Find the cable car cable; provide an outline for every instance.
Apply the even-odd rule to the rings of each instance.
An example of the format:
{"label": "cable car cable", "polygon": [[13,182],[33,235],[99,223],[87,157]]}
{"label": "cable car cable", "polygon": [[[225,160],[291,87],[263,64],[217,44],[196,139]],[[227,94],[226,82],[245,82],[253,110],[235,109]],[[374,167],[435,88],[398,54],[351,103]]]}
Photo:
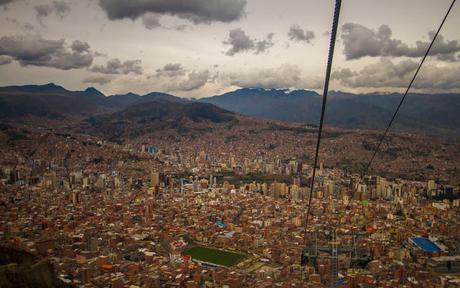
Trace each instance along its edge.
{"label": "cable car cable", "polygon": [[408,86],[395,111],[384,132],[381,137],[377,146],[370,160],[365,167],[362,172],[360,176],[360,183],[372,164],[376,156],[379,151],[382,144],[389,131],[389,130],[395,119],[402,105],[418,74],[427,57],[445,22],[456,1],[457,0],[453,0],[443,19],[434,36],[428,48],[421,61]]}
{"label": "cable car cable", "polygon": [[326,107],[329,84],[332,67],[335,45],[337,32],[340,13],[341,5],[342,0],[336,0],[332,29],[327,66],[325,82],[323,94],[322,106],[320,120],[318,135],[317,139],[315,157],[312,176],[311,181],[311,187],[308,202],[307,214],[306,218],[305,229],[307,228],[311,206],[312,197],[315,178],[316,171],[316,167],[318,163],[319,152],[322,133],[324,119]]}

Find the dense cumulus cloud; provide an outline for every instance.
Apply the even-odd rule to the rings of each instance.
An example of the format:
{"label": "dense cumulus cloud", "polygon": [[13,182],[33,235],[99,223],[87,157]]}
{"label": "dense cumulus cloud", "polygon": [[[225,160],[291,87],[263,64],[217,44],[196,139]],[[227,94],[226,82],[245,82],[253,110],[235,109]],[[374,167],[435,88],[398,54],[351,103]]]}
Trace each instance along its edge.
{"label": "dense cumulus cloud", "polygon": [[111,82],[113,80],[111,77],[105,76],[89,76],[83,80],[83,83],[96,84],[98,84],[102,86],[107,84]]}
{"label": "dense cumulus cloud", "polygon": [[90,71],[105,74],[127,74],[131,73],[139,75],[143,73],[142,63],[141,60],[130,60],[122,62],[116,58],[107,62],[105,66],[103,65],[96,65],[90,68]]}
{"label": "dense cumulus cloud", "polygon": [[155,76],[157,83],[159,83],[165,91],[190,91],[198,89],[205,85],[213,79],[210,74],[209,70],[193,71],[188,70],[178,63],[168,63],[161,68],[157,69],[155,75],[148,77],[148,80]]}
{"label": "dense cumulus cloud", "polygon": [[43,25],[43,18],[45,18],[52,14],[53,12],[62,19],[70,10],[70,6],[64,1],[54,1],[50,4],[43,4],[34,6],[34,7],[38,21]]}
{"label": "dense cumulus cloud", "polygon": [[56,14],[57,15],[62,18],[63,17],[70,11],[70,7],[67,2],[63,1],[53,1],[53,7]]}
{"label": "dense cumulus cloud", "polygon": [[189,0],[185,1],[181,0],[132,0],[128,1],[122,0],[100,0],[99,5],[106,13],[109,19],[113,20],[122,19],[137,19],[148,13],[166,14],[176,16],[196,23],[225,22],[231,22],[239,19],[244,15],[244,11],[246,4],[246,0]]}
{"label": "dense cumulus cloud", "polygon": [[177,81],[171,81],[165,85],[165,91],[190,91],[198,89],[202,87],[207,84],[210,79],[210,73],[207,69],[202,71],[193,71],[187,74],[187,75],[184,79]]}
{"label": "dense cumulus cloud", "polygon": [[162,26],[160,22],[160,18],[158,14],[149,13],[142,16],[142,21],[145,28],[151,30]]}
{"label": "dense cumulus cloud", "polygon": [[306,30],[302,29],[299,25],[294,25],[292,26],[291,26],[288,32],[288,36],[290,40],[309,43],[315,38],[315,35],[313,31]]}
{"label": "dense cumulus cloud", "polygon": [[47,4],[42,4],[44,5],[36,5],[34,8],[36,12],[36,16],[38,20],[41,24],[43,24],[42,19],[48,16],[52,13],[52,8],[51,6]]}
{"label": "dense cumulus cloud", "polygon": [[12,58],[8,56],[0,56],[0,65],[6,65],[12,63]]}
{"label": "dense cumulus cloud", "polygon": [[[410,60],[406,60],[396,63],[383,57],[379,62],[367,65],[357,72],[352,71],[347,68],[338,70],[333,75],[333,79],[338,80],[344,86],[352,88],[406,88],[414,74],[418,66],[417,62]],[[423,67],[413,85],[414,89],[456,89],[460,88],[460,69],[459,65],[440,66],[429,64]]]}
{"label": "dense cumulus cloud", "polygon": [[[403,57],[422,57],[425,53],[430,43],[427,41],[418,41],[412,47],[398,39],[392,38],[392,31],[390,27],[386,25],[382,25],[376,30],[370,29],[362,25],[353,23],[347,23],[342,26],[342,36],[344,47],[344,53],[347,60],[356,59],[368,56],[373,57],[384,56]],[[449,41],[444,39],[443,35],[439,35],[430,53],[435,56],[440,60],[449,61],[456,61],[460,60],[457,54],[460,50],[460,43],[456,40]],[[429,39],[433,39],[434,33],[429,32]]]}
{"label": "dense cumulus cloud", "polygon": [[170,64],[166,64],[163,68],[159,69],[156,70],[156,77],[174,77],[181,76],[185,75],[186,72],[182,65],[177,63],[168,63]]}
{"label": "dense cumulus cloud", "polygon": [[[88,67],[92,64],[93,56],[87,51],[77,51],[73,49],[69,49],[63,39],[59,40],[48,40],[36,35],[16,35],[12,36],[4,36],[0,38],[0,55],[9,56],[20,63],[23,66],[37,66],[52,67],[63,70],[76,69]],[[75,45],[76,41],[71,45]]]}
{"label": "dense cumulus cloud", "polygon": [[72,43],[71,48],[72,50],[80,53],[87,52],[89,52],[90,46],[87,42],[85,42],[78,40],[76,40]]}
{"label": "dense cumulus cloud", "polygon": [[274,33],[269,33],[266,37],[265,39],[255,41],[255,54],[263,53],[263,52],[267,51],[274,45],[273,41]]}
{"label": "dense cumulus cloud", "polygon": [[284,64],[277,68],[255,70],[243,73],[237,73],[227,74],[224,78],[228,78],[224,81],[231,85],[247,88],[253,87],[268,88],[295,88],[299,89],[302,88],[317,89],[321,87],[321,81],[317,79],[309,79],[302,77],[302,70],[296,65],[288,64]]}
{"label": "dense cumulus cloud", "polygon": [[256,54],[262,53],[269,50],[274,44],[273,41],[274,33],[269,33],[265,38],[260,40],[251,38],[246,34],[244,30],[238,28],[229,31],[229,37],[223,43],[230,46],[230,48],[225,54],[230,56],[234,56],[235,54],[248,52],[252,52]]}

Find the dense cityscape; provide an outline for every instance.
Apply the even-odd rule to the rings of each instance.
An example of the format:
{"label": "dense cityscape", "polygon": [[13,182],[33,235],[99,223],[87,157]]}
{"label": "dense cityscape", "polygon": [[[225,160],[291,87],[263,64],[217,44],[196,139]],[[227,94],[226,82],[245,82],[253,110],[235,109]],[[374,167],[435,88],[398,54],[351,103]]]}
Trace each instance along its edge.
{"label": "dense cityscape", "polygon": [[[348,287],[422,287],[456,287],[460,280],[452,275],[459,273],[460,203],[457,186],[442,185],[432,180],[420,181],[401,179],[386,179],[377,175],[367,176],[359,183],[359,175],[320,165],[314,191],[310,225],[305,226],[306,202],[311,164],[283,154],[278,158],[260,156],[254,159],[240,157],[231,150],[218,150],[208,145],[209,151],[193,147],[182,149],[173,145],[136,142],[121,145],[110,143],[96,137],[42,132],[35,135],[40,139],[19,140],[15,146],[3,145],[0,218],[0,234],[3,245],[48,259],[61,285],[88,287],[264,287],[324,287],[330,283],[334,267],[330,248],[333,234],[340,252],[337,256],[337,281]],[[245,175],[258,175],[256,180],[246,180]]]}

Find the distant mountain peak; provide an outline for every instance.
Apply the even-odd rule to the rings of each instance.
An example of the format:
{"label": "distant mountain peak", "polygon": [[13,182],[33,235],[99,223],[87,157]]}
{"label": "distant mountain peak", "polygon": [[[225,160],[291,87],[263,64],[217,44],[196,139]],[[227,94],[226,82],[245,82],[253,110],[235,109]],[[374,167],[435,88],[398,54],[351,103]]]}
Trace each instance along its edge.
{"label": "distant mountain peak", "polygon": [[131,92],[129,92],[123,95],[128,96],[135,96],[136,97],[141,95]]}
{"label": "distant mountain peak", "polygon": [[100,91],[93,87],[89,87],[87,88],[86,88],[84,92],[90,92],[88,93],[99,92],[100,94]]}
{"label": "distant mountain peak", "polygon": [[14,87],[29,87],[31,88],[34,87],[38,90],[49,91],[69,91],[63,87],[52,82],[49,83],[41,85],[33,85],[17,86]]}
{"label": "distant mountain peak", "polygon": [[104,96],[105,98],[105,95],[101,92],[95,88],[93,87],[89,87],[83,91],[83,94],[87,95],[96,96]]}
{"label": "distant mountain peak", "polygon": [[310,90],[304,90],[302,89],[298,90],[283,88],[264,88],[252,87],[250,88],[243,88],[232,91],[224,94],[202,99],[202,102],[210,102],[205,99],[213,100],[211,99],[220,99],[224,100],[224,98],[242,97],[247,98],[255,97],[272,98],[300,98],[305,97],[318,96],[317,92]]}
{"label": "distant mountain peak", "polygon": [[152,92],[142,96],[142,101],[144,102],[154,100],[164,100],[172,102],[178,102],[182,103],[189,102],[189,100],[188,99],[172,95],[167,93],[159,92]]}
{"label": "distant mountain peak", "polygon": [[63,88],[63,87],[52,82],[42,85],[35,85],[38,86],[49,87],[49,88],[53,87],[58,88]]}
{"label": "distant mountain peak", "polygon": [[18,85],[12,86],[0,87],[0,91],[7,92],[16,92],[37,93],[62,93],[69,92],[69,91],[62,87],[53,83],[46,83],[48,84],[38,85]]}

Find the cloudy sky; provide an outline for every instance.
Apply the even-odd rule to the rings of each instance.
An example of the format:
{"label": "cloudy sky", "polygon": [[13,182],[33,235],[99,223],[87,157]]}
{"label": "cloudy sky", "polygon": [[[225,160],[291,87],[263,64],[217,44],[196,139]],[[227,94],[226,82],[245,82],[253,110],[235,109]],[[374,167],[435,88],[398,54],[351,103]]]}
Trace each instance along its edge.
{"label": "cloudy sky", "polygon": [[[108,95],[129,92],[142,93],[162,91],[181,96],[202,97],[222,93],[242,87],[289,88],[321,89],[323,83],[334,1],[315,0],[135,0],[0,0],[0,85],[39,84],[53,82],[72,90],[80,90],[92,85]],[[331,89],[353,92],[388,91],[401,91],[406,86],[449,5],[451,0],[352,0],[343,2]],[[413,88],[422,92],[460,92],[460,12],[460,5],[455,5],[435,45]]]}

